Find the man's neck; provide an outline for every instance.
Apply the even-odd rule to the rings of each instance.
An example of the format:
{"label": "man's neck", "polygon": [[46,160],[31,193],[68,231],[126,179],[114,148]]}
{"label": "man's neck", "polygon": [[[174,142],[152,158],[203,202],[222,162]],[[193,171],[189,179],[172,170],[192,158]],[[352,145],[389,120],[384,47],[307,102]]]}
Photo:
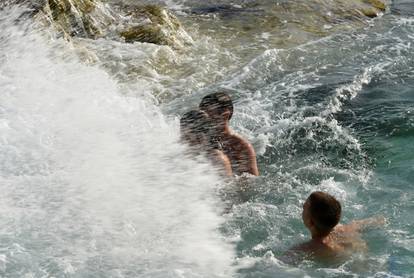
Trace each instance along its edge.
{"label": "man's neck", "polygon": [[218,135],[221,137],[225,137],[231,134],[231,130],[228,122],[227,122],[223,124],[222,124],[219,129],[218,131]]}

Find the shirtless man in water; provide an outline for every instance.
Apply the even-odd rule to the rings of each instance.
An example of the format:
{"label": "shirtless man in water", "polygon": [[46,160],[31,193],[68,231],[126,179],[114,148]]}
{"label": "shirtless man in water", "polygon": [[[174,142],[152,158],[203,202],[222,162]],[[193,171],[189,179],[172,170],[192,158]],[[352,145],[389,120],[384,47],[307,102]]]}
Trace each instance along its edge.
{"label": "shirtless man in water", "polygon": [[233,104],[231,98],[225,93],[220,92],[207,95],[202,100],[199,106],[200,109],[208,114],[215,124],[214,129],[214,136],[223,151],[229,158],[231,162],[233,173],[239,175],[243,173],[248,173],[257,176],[259,175],[256,158],[256,154],[252,146],[248,141],[232,131],[230,128],[229,123],[233,113]]}
{"label": "shirtless man in water", "polygon": [[385,224],[385,219],[381,217],[354,221],[346,225],[339,224],[341,213],[341,204],[332,196],[324,192],[316,191],[311,194],[304,203],[303,208],[302,218],[305,225],[310,232],[312,239],[291,249],[286,255],[292,259],[293,255],[301,253],[312,258],[327,261],[331,261],[348,256],[355,252],[364,252],[368,250],[365,242],[361,237],[361,233],[365,228],[379,226]]}

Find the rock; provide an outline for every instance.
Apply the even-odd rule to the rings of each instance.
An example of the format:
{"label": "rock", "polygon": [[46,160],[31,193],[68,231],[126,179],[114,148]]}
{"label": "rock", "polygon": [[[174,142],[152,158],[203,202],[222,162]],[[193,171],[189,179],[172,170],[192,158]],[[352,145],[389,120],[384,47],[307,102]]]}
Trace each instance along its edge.
{"label": "rock", "polygon": [[168,45],[173,44],[173,40],[169,38],[167,34],[163,34],[161,26],[142,25],[144,26],[140,26],[132,27],[126,30],[121,32],[120,34],[125,40],[125,42],[131,43],[136,41],[143,42],[152,43],[162,45]]}
{"label": "rock", "polygon": [[160,6],[152,5],[147,5],[140,7],[136,7],[126,15],[132,18],[139,19],[140,23],[135,26],[130,27],[121,32],[120,35],[129,43],[137,41],[171,46],[175,48],[180,48],[187,44],[191,44],[192,40],[182,27],[178,19],[170,12]]}
{"label": "rock", "polygon": [[363,15],[368,17],[373,18],[377,17],[379,15],[379,11],[376,9],[372,7],[370,8],[363,8],[360,10]]}
{"label": "rock", "polygon": [[363,6],[358,9],[363,15],[369,17],[369,18],[373,18],[378,16],[383,12],[386,10],[386,3],[381,0],[364,0],[363,2]]}
{"label": "rock", "polygon": [[104,27],[112,23],[112,18],[108,16],[100,16],[98,21],[96,17],[98,13],[95,13],[98,7],[103,8],[102,3],[92,0],[47,0],[42,10],[43,14],[50,23],[55,26],[57,30],[61,32],[65,35],[88,38],[96,38],[102,36]]}
{"label": "rock", "polygon": [[77,37],[95,39],[103,37],[109,37],[116,40],[117,35],[128,43],[137,42],[153,43],[160,45],[168,45],[174,48],[179,48],[192,43],[191,37],[186,33],[178,19],[170,12],[164,8],[156,5],[134,6],[123,6],[121,10],[114,11],[98,0],[42,0],[43,7],[38,10],[35,17],[46,24],[50,24],[61,34],[68,39],[71,37]]}
{"label": "rock", "polygon": [[385,1],[383,0],[365,0],[375,8],[381,11],[385,11],[387,7]]}

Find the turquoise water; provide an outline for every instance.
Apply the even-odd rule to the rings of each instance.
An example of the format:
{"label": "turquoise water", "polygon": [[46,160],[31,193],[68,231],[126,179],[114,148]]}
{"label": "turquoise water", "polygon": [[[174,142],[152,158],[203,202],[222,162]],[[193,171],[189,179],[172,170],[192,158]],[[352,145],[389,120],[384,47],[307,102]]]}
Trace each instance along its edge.
{"label": "turquoise water", "polygon": [[[389,14],[378,20],[370,27],[356,32],[343,33],[293,49],[267,52],[250,65],[256,75],[252,78],[247,77],[246,85],[243,80],[230,84],[239,90],[246,88],[251,92],[251,98],[245,100],[247,113],[254,114],[247,107],[253,103],[268,113],[271,123],[259,121],[250,127],[255,135],[270,133],[267,150],[258,158],[264,178],[259,179],[248,202],[239,205],[235,208],[225,229],[232,234],[236,230],[241,239],[236,248],[240,258],[257,259],[252,267],[240,271],[242,277],[270,277],[303,276],[303,270],[313,277],[387,277],[395,276],[411,277],[414,271],[413,258],[413,157],[414,97],[412,34],[414,26],[410,11],[404,10],[405,15]],[[352,259],[341,265],[333,268],[305,262],[298,267],[301,271],[286,271],[275,258],[290,246],[303,241],[309,236],[300,221],[301,202],[312,190],[321,189],[333,193],[342,201],[344,207],[343,222],[383,214],[390,222],[385,228],[370,231],[363,236],[371,249],[365,257]],[[290,65],[288,69],[281,71],[275,70],[278,63]]]}
{"label": "turquoise water", "polygon": [[[175,12],[194,41],[185,51],[144,43],[127,44],[110,38],[90,39],[74,37],[71,43],[49,35],[54,31],[38,24],[29,17],[19,17],[24,10],[15,6],[0,10],[0,156],[0,225],[0,276],[5,277],[414,277],[414,143],[414,4],[409,0],[393,1],[385,14],[375,19],[343,17],[342,10],[326,24],[321,16],[332,8],[323,1],[313,1],[317,6],[302,6],[314,29],[319,26],[323,32],[304,32],[310,28],[296,22],[296,9],[280,14],[267,13],[272,1],[207,1],[159,1]],[[252,142],[256,150],[261,177],[226,181],[220,178],[203,158],[186,156],[186,147],[179,143],[177,116],[196,105],[203,95],[218,88],[228,90],[234,99],[236,109],[231,125]],[[323,190],[335,195],[343,205],[343,222],[379,215],[386,216],[388,225],[367,231],[363,236],[369,247],[368,254],[358,254],[343,262],[332,264],[304,261],[296,265],[285,264],[278,258],[291,247],[308,239],[309,235],[300,219],[303,200],[314,190]],[[79,52],[95,56],[94,62],[83,60]],[[304,4],[299,1],[277,1],[285,5]],[[273,16],[280,17],[275,26]]]}

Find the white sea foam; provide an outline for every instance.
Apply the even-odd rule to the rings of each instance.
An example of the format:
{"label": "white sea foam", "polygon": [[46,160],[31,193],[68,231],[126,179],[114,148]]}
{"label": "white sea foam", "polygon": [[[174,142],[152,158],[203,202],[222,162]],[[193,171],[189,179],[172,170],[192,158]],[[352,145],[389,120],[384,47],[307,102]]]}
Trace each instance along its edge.
{"label": "white sea foam", "polygon": [[177,124],[167,121],[157,108],[143,99],[121,96],[117,84],[102,70],[79,63],[76,58],[65,50],[65,46],[58,41],[48,43],[29,26],[16,25],[9,10],[2,10],[0,18],[1,35],[0,40],[0,120],[1,124],[0,147],[1,232],[0,243],[0,275],[5,276],[62,276],[66,274],[75,277],[97,276],[104,277],[212,277],[231,275],[232,246],[223,242],[217,230],[221,222],[213,192],[220,179],[203,160],[196,161],[183,155],[186,148],[178,143]]}

